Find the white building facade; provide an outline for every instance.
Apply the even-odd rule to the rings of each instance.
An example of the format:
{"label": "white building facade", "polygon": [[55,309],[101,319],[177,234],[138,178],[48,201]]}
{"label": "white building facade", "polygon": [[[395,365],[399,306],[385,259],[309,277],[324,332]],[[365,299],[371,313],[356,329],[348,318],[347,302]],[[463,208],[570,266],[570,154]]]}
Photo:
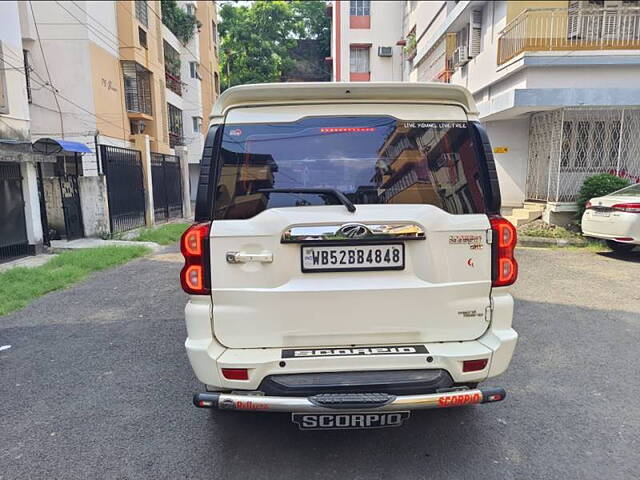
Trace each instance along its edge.
{"label": "white building facade", "polygon": [[[611,173],[640,182],[640,124],[640,2],[599,0],[585,1],[412,1],[394,2],[384,7],[401,11],[399,16],[387,11],[385,27],[371,31],[375,35],[394,30],[391,19],[399,19],[402,26],[402,81],[448,82],[465,85],[477,100],[481,118],[491,139],[501,186],[503,205],[507,211],[514,207],[512,219],[517,223],[528,220],[532,214],[521,208],[525,202],[535,202],[546,220],[558,223],[570,220],[576,210],[575,199],[584,180],[597,173]],[[342,21],[341,37],[351,34]],[[356,40],[346,37],[342,50]],[[372,22],[374,9],[383,2],[371,2]]]}
{"label": "white building facade", "polygon": [[404,47],[402,41],[402,2],[386,1],[352,0],[334,0],[331,5],[332,23],[332,81],[401,81],[404,55]]}
{"label": "white building facade", "polygon": [[43,241],[37,180],[37,165],[31,151],[31,126],[29,108],[30,99],[27,86],[25,63],[25,53],[22,46],[22,31],[19,12],[19,1],[5,1],[0,3],[0,17],[2,24],[0,31],[0,262],[16,257],[36,252],[42,249]]}

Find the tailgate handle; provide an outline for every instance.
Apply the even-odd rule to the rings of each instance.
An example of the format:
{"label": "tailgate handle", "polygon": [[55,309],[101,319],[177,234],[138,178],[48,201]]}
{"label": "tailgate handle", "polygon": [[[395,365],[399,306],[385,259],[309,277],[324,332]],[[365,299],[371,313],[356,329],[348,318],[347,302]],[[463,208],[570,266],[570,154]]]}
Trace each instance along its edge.
{"label": "tailgate handle", "polygon": [[271,252],[259,253],[253,253],[237,252],[231,251],[226,253],[226,259],[228,263],[236,264],[241,263],[255,262],[266,263],[273,263],[273,255]]}

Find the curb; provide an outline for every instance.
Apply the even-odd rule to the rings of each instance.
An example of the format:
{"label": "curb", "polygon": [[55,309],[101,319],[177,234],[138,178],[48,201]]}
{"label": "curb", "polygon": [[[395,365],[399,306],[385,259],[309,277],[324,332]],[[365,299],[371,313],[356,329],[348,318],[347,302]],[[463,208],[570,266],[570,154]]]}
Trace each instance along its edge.
{"label": "curb", "polygon": [[550,238],[526,236],[518,236],[517,246],[524,247],[586,247],[590,243],[583,239],[577,238],[573,239],[561,238]]}
{"label": "curb", "polygon": [[144,246],[151,249],[152,253],[156,253],[163,250],[164,246],[158,244],[153,242],[123,241],[121,240],[102,240],[98,242],[87,243],[84,245],[64,245],[52,246],[48,248],[49,252],[55,254],[64,252],[84,249],[89,248],[97,248],[107,246]]}

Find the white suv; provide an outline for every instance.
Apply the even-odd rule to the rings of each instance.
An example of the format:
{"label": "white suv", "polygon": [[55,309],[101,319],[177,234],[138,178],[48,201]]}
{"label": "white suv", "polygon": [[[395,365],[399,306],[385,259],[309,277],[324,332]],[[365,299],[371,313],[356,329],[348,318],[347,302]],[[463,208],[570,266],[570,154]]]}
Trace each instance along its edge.
{"label": "white suv", "polygon": [[243,411],[289,412],[301,429],[399,426],[412,409],[438,408],[499,401],[505,398],[504,388],[478,388],[478,383],[503,373],[511,360],[518,334],[512,329],[513,300],[507,289],[517,277],[515,228],[500,216],[500,195],[491,148],[477,117],[475,103],[467,90],[454,85],[403,83],[292,83],[237,86],[224,92],[214,106],[202,160],[194,225],[182,237],[181,247],[185,260],[180,282],[190,297],[185,312],[188,336],[186,346],[191,365],[207,391],[193,396],[196,407]]}

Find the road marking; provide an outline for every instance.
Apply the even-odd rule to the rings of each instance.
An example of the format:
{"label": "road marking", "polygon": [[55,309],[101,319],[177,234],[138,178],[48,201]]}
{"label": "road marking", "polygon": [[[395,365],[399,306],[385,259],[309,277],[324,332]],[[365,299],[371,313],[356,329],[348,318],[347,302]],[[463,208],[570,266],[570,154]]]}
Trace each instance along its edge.
{"label": "road marking", "polygon": [[2,345],[4,346],[0,346],[0,351],[7,350],[11,348],[11,345]]}

